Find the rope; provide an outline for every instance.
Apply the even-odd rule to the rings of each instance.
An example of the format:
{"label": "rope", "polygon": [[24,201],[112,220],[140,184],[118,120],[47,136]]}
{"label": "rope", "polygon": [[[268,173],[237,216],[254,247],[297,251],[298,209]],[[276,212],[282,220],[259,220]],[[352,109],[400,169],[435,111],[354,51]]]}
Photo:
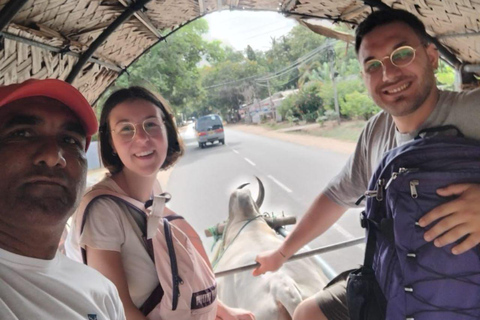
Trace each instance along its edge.
{"label": "rope", "polygon": [[[263,217],[262,215],[259,215],[249,220],[242,226],[233,239],[223,251],[222,251],[214,262],[212,262],[212,268],[214,269],[217,267],[216,266],[227,250],[236,239],[244,228],[250,223],[258,218]],[[227,230],[225,229],[222,236],[222,241],[224,241],[225,235]]]}
{"label": "rope", "polygon": [[207,229],[212,235],[213,239],[213,243],[211,248],[211,252],[212,251],[218,241],[222,238],[222,234],[218,233],[217,230],[217,226],[212,226]]}

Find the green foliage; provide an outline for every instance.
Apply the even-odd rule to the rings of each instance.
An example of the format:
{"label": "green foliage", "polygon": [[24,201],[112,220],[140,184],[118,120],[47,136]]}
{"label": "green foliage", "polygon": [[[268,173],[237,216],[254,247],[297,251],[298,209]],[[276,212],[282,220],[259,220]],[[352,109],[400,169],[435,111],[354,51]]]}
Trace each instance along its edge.
{"label": "green foliage", "polygon": [[[239,108],[243,103],[252,102],[254,97],[258,95],[259,93],[254,86],[253,78],[261,75],[265,73],[265,69],[256,62],[243,58],[243,61],[233,61],[229,60],[210,66],[204,67],[201,71],[201,82],[203,87],[206,88],[206,105],[210,106],[223,115],[227,120],[237,114]],[[262,93],[266,96],[266,87],[263,91]],[[245,81],[237,81],[240,79],[245,79]]]}
{"label": "green foliage", "polygon": [[277,111],[281,116],[282,119],[287,119],[287,115],[293,116],[296,106],[295,107],[296,96],[295,94],[291,94],[282,101],[280,105],[277,109]]}
{"label": "green foliage", "polygon": [[283,118],[287,117],[289,112],[292,116],[306,120],[308,122],[315,122],[318,116],[318,112],[323,113],[323,103],[318,94],[322,86],[322,83],[318,81],[313,81],[306,84],[298,93],[292,94],[285,98],[277,110]]}
{"label": "green foliage", "polygon": [[252,49],[250,45],[248,45],[246,49],[246,51],[247,59],[251,61],[256,61],[256,55],[253,49]]}
{"label": "green foliage", "polygon": [[442,60],[439,60],[439,66],[436,71],[436,76],[438,84],[439,87],[444,90],[454,90],[455,78],[455,70]]}
{"label": "green foliage", "polygon": [[[178,117],[196,117],[210,113],[219,113],[227,120],[236,119],[240,106],[266,98],[270,94],[287,89],[301,88],[298,93],[288,96],[277,109],[282,118],[296,123],[301,119],[311,122],[322,122],[330,118],[329,113],[335,114],[332,74],[337,74],[335,78],[342,118],[367,117],[377,111],[367,95],[362,80],[358,77],[360,70],[353,47],[339,41],[306,60],[306,55],[326,45],[327,39],[300,25],[293,28],[289,34],[279,38],[272,38],[271,48],[265,52],[253,50],[249,45],[241,52],[217,40],[207,41],[202,38],[208,31],[208,25],[205,20],[199,19],[185,26],[151,49],[116,80],[115,87],[126,87],[132,85],[143,85],[160,93],[169,101]],[[443,84],[449,82],[453,73],[442,63],[437,73],[438,81]],[[268,75],[269,82],[255,80]],[[101,106],[106,96],[102,96],[98,102]]]}
{"label": "green foliage", "polygon": [[292,110],[288,110],[286,114],[286,118],[289,123],[299,124],[300,118],[294,114]]}
{"label": "green foliage", "polygon": [[[355,75],[352,75],[347,77],[337,78],[336,81],[337,93],[341,115],[347,119],[353,119],[360,116],[363,117],[374,114],[379,110],[368,95],[362,80]],[[321,89],[319,95],[323,100],[325,110],[331,110],[336,114],[335,110],[334,95],[333,83],[329,82],[324,84]]]}
{"label": "green foliage", "polygon": [[338,115],[336,111],[332,110],[326,110],[324,114],[325,120],[334,121],[338,120]]}
{"label": "green foliage", "polygon": [[[115,84],[116,87],[125,87],[133,85],[141,85],[153,89],[161,94],[169,101],[176,113],[191,114],[199,100],[203,100],[205,93],[200,87],[200,75],[197,66],[203,59],[214,61],[226,58],[216,51],[220,43],[213,42],[208,45],[202,36],[208,32],[208,23],[202,18],[185,26],[179,31],[174,33],[165,41],[161,42],[152,48],[137,61],[124,73],[118,78]],[[106,100],[102,96],[101,101]]]}
{"label": "green foliage", "polygon": [[342,114],[346,115],[350,118],[357,118],[359,117],[365,120],[367,120],[376,113],[380,111],[380,108],[366,95],[357,91],[352,91],[354,92],[346,94],[344,98],[340,102],[340,109]]}
{"label": "green foliage", "polygon": [[[318,94],[320,91],[322,86],[321,82],[317,81],[313,81],[308,83],[301,89],[297,95],[296,105],[299,113],[301,116],[309,114],[319,111],[323,114],[323,102],[321,98],[320,98]],[[315,121],[315,119],[312,120]]]}
{"label": "green foliage", "polygon": [[316,112],[309,112],[311,113],[306,113],[303,117],[304,120],[308,123],[312,123],[316,122],[316,121],[318,117],[318,113]]}
{"label": "green foliage", "polygon": [[[279,72],[306,54],[324,44],[326,38],[313,32],[302,26],[298,25],[291,30],[287,35],[279,38],[272,38],[271,48],[265,52],[265,63],[267,70],[271,73]],[[324,55],[320,54],[313,60],[301,66],[305,68],[302,70],[295,68],[290,71],[285,73],[280,77],[273,78],[270,82],[273,92],[296,88],[297,79],[301,77],[305,72],[309,73],[316,68],[308,65],[318,60],[321,64],[325,59]],[[304,79],[302,83],[308,82],[309,79]],[[307,75],[303,77],[309,77]]]}

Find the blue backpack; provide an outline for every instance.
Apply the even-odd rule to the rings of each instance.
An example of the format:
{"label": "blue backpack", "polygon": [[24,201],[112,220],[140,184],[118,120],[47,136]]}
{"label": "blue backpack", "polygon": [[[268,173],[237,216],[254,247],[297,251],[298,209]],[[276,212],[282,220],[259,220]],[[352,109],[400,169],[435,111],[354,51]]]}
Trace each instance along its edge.
{"label": "blue backpack", "polygon": [[367,244],[364,265],[350,274],[347,283],[347,300],[351,320],[403,319],[412,320],[465,320],[480,319],[480,252],[478,246],[460,255],[453,255],[450,250],[459,242],[440,248],[435,247],[432,242],[426,242],[423,237],[426,230],[432,226],[423,229],[417,225],[417,221],[428,212],[439,205],[453,199],[441,197],[435,193],[438,188],[458,183],[480,183],[480,142],[464,138],[459,130],[454,127],[447,126],[425,130],[435,132],[450,129],[457,130],[457,136],[418,137],[411,142],[391,150],[386,154],[369,183],[369,189],[366,193],[367,198],[366,209],[363,213],[362,226],[367,229]]}

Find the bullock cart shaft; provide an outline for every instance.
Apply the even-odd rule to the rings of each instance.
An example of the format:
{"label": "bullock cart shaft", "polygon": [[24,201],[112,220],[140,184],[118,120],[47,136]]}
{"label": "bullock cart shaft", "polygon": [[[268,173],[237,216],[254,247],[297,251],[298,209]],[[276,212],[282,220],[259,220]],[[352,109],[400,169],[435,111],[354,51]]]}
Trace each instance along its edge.
{"label": "bullock cart shaft", "polygon": [[[301,259],[315,255],[324,253],[344,248],[360,244],[365,242],[365,237],[360,237],[354,239],[314,249],[294,255],[288,259],[287,263],[288,262]],[[215,277],[221,277],[249,270],[252,270],[260,265],[258,263],[250,264],[228,270],[220,271],[215,273]]]}

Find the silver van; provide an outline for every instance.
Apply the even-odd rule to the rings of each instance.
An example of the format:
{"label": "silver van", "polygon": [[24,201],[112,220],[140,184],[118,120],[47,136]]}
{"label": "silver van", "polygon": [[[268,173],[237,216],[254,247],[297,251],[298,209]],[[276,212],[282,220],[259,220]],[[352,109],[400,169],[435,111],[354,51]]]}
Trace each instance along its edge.
{"label": "silver van", "polygon": [[207,142],[214,143],[216,140],[220,143],[225,144],[225,140],[223,124],[222,120],[220,116],[215,114],[200,117],[196,120],[195,127],[198,144],[200,148],[204,148]]}

